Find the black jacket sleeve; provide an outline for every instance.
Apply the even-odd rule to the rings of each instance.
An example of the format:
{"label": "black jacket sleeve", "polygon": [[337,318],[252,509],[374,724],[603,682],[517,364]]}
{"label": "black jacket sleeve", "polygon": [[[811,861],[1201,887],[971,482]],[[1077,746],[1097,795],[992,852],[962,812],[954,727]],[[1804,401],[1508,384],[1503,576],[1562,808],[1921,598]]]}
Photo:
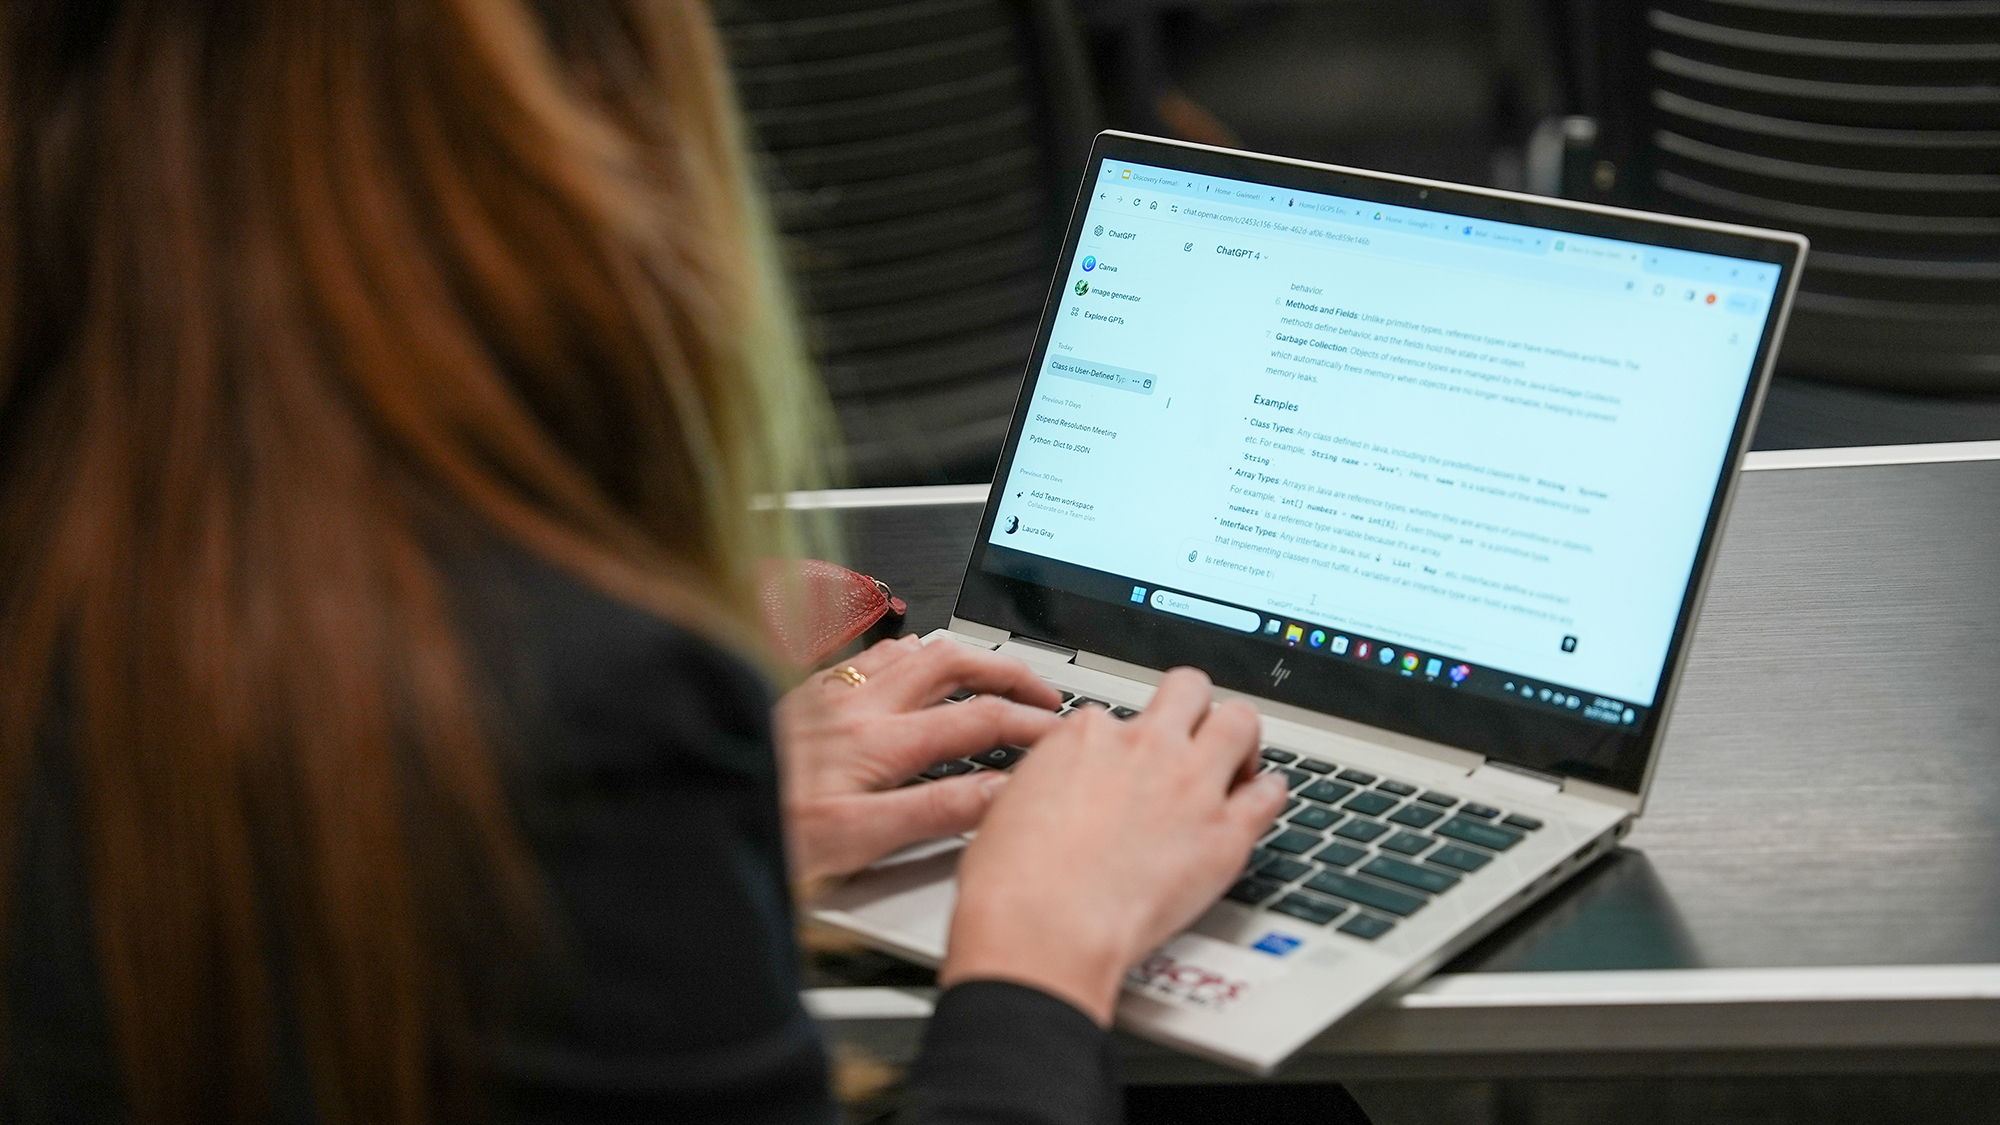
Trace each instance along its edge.
{"label": "black jacket sleeve", "polygon": [[1037,990],[1005,982],[977,981],[958,985],[942,994],[926,1031],[917,1063],[912,1072],[906,1125],[1116,1125],[1123,1117],[1110,1035],[1073,1006]]}
{"label": "black jacket sleeve", "polygon": [[522,564],[508,592],[486,603],[511,714],[522,716],[513,773],[524,831],[544,875],[552,931],[491,1054],[507,1117],[520,1122],[743,1122],[827,1125],[836,1120],[820,1037],[799,998],[799,954],[785,868],[767,687],[751,668],[685,629],[600,595],[546,568]]}
{"label": "black jacket sleeve", "polygon": [[[546,941],[494,983],[507,1011],[484,1038],[495,1119],[539,1125],[677,1122],[830,1125],[837,1121],[820,1034],[799,1000],[799,953],[785,867],[767,687],[749,667],[680,627],[602,596],[548,568],[512,557],[467,581],[465,614],[496,687],[495,737],[549,903]],[[75,787],[49,756],[23,814],[15,908],[9,921],[7,1081],[0,1084],[0,1119],[105,1122],[123,1120],[110,1037],[90,942],[82,843],[74,825]],[[916,1072],[922,1122],[1095,1123],[1117,1117],[1103,1034],[1076,1010],[1034,991],[1000,983],[954,988],[941,1001]],[[275,1088],[299,1092],[272,1119],[311,1122],[308,1078],[286,1069]]]}
{"label": "black jacket sleeve", "polygon": [[[495,1052],[512,1116],[526,1122],[714,1121],[833,1122],[822,1043],[799,998],[799,956],[784,860],[768,690],[751,668],[687,631],[538,567],[528,570],[506,648],[514,697],[532,713],[522,815],[557,907],[560,943],[535,974],[519,1019]],[[1012,984],[979,981],[946,991],[929,1026],[912,1085],[914,1119],[927,1125],[1110,1125],[1121,1117],[1106,1034],[1075,1008],[1042,993]]]}

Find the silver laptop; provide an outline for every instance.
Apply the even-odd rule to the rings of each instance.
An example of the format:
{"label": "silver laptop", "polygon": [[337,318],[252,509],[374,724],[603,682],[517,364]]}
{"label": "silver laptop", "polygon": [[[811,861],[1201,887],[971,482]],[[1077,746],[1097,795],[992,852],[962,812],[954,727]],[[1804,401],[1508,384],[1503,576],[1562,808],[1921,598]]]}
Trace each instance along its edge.
{"label": "silver laptop", "polygon": [[[1129,1031],[1250,1072],[1268,1073],[1336,1019],[1423,976],[1615,845],[1641,811],[1694,623],[1807,244],[1799,237],[1108,133],[1096,140],[1019,403],[949,628],[932,636],[1020,656],[1077,705],[1142,711],[1163,668],[1191,663],[1263,711],[1266,768],[1285,772],[1294,796],[1225,898],[1128,975],[1117,1019]],[[876,946],[933,965],[945,952],[957,839],[895,855],[833,892],[815,916]],[[929,774],[1011,766],[1023,751],[1002,747]]]}

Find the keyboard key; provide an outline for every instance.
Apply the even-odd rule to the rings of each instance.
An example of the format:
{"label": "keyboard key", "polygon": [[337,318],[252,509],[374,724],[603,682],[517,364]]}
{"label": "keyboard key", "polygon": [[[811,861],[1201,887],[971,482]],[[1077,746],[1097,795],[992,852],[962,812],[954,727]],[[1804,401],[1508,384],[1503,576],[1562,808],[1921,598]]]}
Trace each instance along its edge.
{"label": "keyboard key", "polygon": [[1489,820],[1499,815],[1500,810],[1491,806],[1473,803],[1467,803],[1460,810],[1460,814]]}
{"label": "keyboard key", "polygon": [[1062,705],[1066,706],[1070,704],[1079,697],[1077,694],[1069,691],[1059,689],[1059,694],[1061,697]]}
{"label": "keyboard key", "polygon": [[1087,697],[1077,696],[1071,703],[1072,707],[1076,709],[1087,707],[1095,707],[1108,709],[1110,705],[1102,701]]}
{"label": "keyboard key", "polygon": [[1135,709],[1124,706],[1113,706],[1110,711],[1114,717],[1121,719],[1128,719],[1137,716],[1140,712]]}
{"label": "keyboard key", "polygon": [[973,772],[975,768],[972,763],[964,760],[948,760],[933,765],[922,771],[919,776],[930,781]]}
{"label": "keyboard key", "polygon": [[1252,849],[1245,866],[1247,871],[1254,871],[1276,855],[1263,847],[1257,847]]}
{"label": "keyboard key", "polygon": [[1318,833],[1294,828],[1285,831],[1265,843],[1266,848],[1294,855],[1301,854],[1318,846],[1325,841]]}
{"label": "keyboard key", "polygon": [[1357,818],[1351,819],[1334,830],[1334,835],[1363,842],[1370,842],[1390,830],[1385,825],[1377,821]]}
{"label": "keyboard key", "polygon": [[1420,804],[1410,804],[1398,810],[1387,818],[1391,822],[1416,828],[1425,828],[1443,817],[1444,813],[1436,809]]}
{"label": "keyboard key", "polygon": [[1330,804],[1341,799],[1354,791],[1352,786],[1344,785],[1329,780],[1321,779],[1299,791],[1299,795],[1309,799]]}
{"label": "keyboard key", "polygon": [[1317,774],[1327,774],[1332,772],[1335,767],[1333,763],[1314,758],[1305,758],[1298,763],[1298,767]]}
{"label": "keyboard key", "polygon": [[1519,814],[1510,814],[1500,822],[1504,825],[1519,829],[1530,831],[1536,830],[1543,826],[1543,822],[1534,818]]}
{"label": "keyboard key", "polygon": [[1416,787],[1401,782],[1390,780],[1383,780],[1375,787],[1382,791],[1399,796],[1409,796],[1417,792]]}
{"label": "keyboard key", "polygon": [[1273,747],[1265,747],[1261,752],[1261,757],[1267,761],[1279,764],[1286,764],[1294,761],[1298,756],[1294,753]]}
{"label": "keyboard key", "polygon": [[1433,838],[1417,833],[1401,832],[1379,844],[1382,849],[1405,855],[1416,855],[1436,842]]}
{"label": "keyboard key", "polygon": [[977,693],[969,689],[960,689],[945,697],[945,702],[957,703],[966,701],[975,698]]}
{"label": "keyboard key", "polygon": [[1498,851],[1503,851],[1517,843],[1523,838],[1520,834],[1478,821],[1455,817],[1432,829],[1438,834]]}
{"label": "keyboard key", "polygon": [[1303,802],[1295,797],[1288,799],[1282,813],[1288,813],[1300,806]]}
{"label": "keyboard key", "polygon": [[1235,901],[1253,905],[1263,901],[1282,889],[1282,885],[1274,881],[1257,877],[1247,877],[1240,880],[1226,892],[1226,897]]}
{"label": "keyboard key", "polygon": [[1366,849],[1346,843],[1336,841],[1313,855],[1312,859],[1337,867],[1347,867],[1368,855]]}
{"label": "keyboard key", "polygon": [[1283,882],[1291,882],[1313,871],[1312,865],[1284,856],[1274,856],[1254,869],[1257,875]]}
{"label": "keyboard key", "polygon": [[1458,803],[1459,798],[1437,791],[1427,791],[1417,797],[1418,801],[1444,808],[1448,808]]}
{"label": "keyboard key", "polygon": [[1375,775],[1356,769],[1348,769],[1340,772],[1337,776],[1340,780],[1354,783],[1358,785],[1372,785],[1377,779]]}
{"label": "keyboard key", "polygon": [[1018,747],[1002,746],[992,748],[971,756],[973,762],[991,769],[1002,770],[1008,769],[1025,755],[1025,749]]}
{"label": "keyboard key", "polygon": [[1289,823],[1313,830],[1322,830],[1331,826],[1343,818],[1343,814],[1318,804],[1309,804],[1295,815],[1289,818]]}
{"label": "keyboard key", "polygon": [[1272,767],[1272,771],[1284,775],[1288,780],[1288,788],[1295,789],[1304,784],[1313,776],[1300,770],[1283,767]]}
{"label": "keyboard key", "polygon": [[1385,856],[1379,856],[1360,868],[1361,872],[1435,894],[1451,889],[1460,881],[1458,876],[1429,869],[1397,859]]}
{"label": "keyboard key", "polygon": [[1492,860],[1490,855],[1470,849],[1447,844],[1427,857],[1429,862],[1467,872],[1474,872]]}
{"label": "keyboard key", "polygon": [[1344,905],[1307,895],[1292,893],[1270,906],[1272,910],[1318,924],[1325,924],[1340,916],[1347,909]]}
{"label": "keyboard key", "polygon": [[1347,801],[1342,807],[1348,810],[1365,815],[1378,815],[1395,806],[1398,802],[1393,798],[1377,792],[1364,792]]}
{"label": "keyboard key", "polygon": [[1337,928],[1338,932],[1349,934],[1367,940],[1373,940],[1392,929],[1394,923],[1370,915],[1358,913]]}
{"label": "keyboard key", "polygon": [[1429,899],[1332,872],[1321,872],[1304,885],[1311,889],[1401,916],[1407,916],[1427,904]]}

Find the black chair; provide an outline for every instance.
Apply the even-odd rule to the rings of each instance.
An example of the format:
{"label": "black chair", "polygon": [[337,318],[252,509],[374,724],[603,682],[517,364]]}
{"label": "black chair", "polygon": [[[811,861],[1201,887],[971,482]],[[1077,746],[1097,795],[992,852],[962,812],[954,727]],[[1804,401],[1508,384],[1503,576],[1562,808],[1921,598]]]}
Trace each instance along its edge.
{"label": "black chair", "polygon": [[1564,193],[1658,210],[1801,231],[1813,240],[1779,374],[1898,391],[1968,394],[2000,393],[2000,1],[1967,0],[1561,0],[1566,6],[1575,100],[1596,128],[1573,129]]}
{"label": "black chair", "polygon": [[1075,27],[1063,0],[747,0],[721,6],[717,12],[798,284],[812,349],[829,385],[845,436],[854,484],[970,483],[989,479],[1020,383],[1076,184],[1097,120],[1094,95]]}

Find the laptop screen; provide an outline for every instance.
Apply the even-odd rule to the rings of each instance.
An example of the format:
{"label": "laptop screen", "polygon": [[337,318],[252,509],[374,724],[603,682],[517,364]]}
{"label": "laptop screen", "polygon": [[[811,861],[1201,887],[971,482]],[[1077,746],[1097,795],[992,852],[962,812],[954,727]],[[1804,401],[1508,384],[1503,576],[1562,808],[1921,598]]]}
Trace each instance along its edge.
{"label": "laptop screen", "polygon": [[1782,263],[1572,229],[1576,225],[1490,218],[1425,194],[1404,203],[1108,155],[1096,163],[991,505],[976,570],[1172,623],[1163,636],[1204,631],[1235,655],[1254,645],[1260,695],[1302,676],[1344,689],[1317,693],[1329,711],[1379,723],[1385,700],[1396,727],[1433,737],[1460,724],[1425,721],[1473,696],[1552,744],[1523,764],[1575,768],[1650,729],[1668,669],[1785,276]]}

